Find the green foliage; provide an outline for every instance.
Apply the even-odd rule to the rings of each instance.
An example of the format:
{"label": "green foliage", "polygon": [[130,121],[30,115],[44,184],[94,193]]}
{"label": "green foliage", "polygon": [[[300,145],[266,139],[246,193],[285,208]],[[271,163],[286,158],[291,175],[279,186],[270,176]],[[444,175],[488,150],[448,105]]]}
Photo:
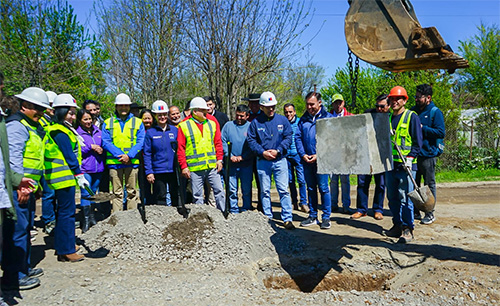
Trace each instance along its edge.
{"label": "green foliage", "polygon": [[442,171],[436,173],[436,183],[455,182],[459,182],[482,181],[495,181],[500,179],[500,169],[494,169],[480,170],[474,169],[476,170],[470,170],[466,172],[448,171]]}
{"label": "green foliage", "polygon": [[0,68],[6,76],[6,93],[15,94],[30,86],[36,86],[59,93],[70,93],[81,103],[84,99],[92,98],[96,99],[102,95],[106,86],[104,78],[105,69],[103,63],[108,59],[101,49],[95,38],[90,36],[83,26],[77,22],[73,9],[67,2],[58,1],[57,4],[32,1],[9,0],[1,2],[0,11],[0,51],[3,55],[0,59]]}
{"label": "green foliage", "polygon": [[463,57],[469,61],[470,67],[459,71],[460,78],[459,82],[465,86],[470,93],[476,94],[480,105],[500,109],[500,38],[500,29],[498,25],[488,26],[481,24],[478,28],[479,34],[465,41],[460,41],[459,51]]}

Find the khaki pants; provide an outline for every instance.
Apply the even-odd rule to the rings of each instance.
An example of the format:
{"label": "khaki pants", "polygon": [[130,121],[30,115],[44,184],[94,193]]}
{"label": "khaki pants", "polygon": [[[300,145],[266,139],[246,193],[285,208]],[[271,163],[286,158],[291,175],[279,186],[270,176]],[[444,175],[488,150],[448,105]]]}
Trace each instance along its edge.
{"label": "khaki pants", "polygon": [[123,184],[124,180],[127,192],[127,210],[136,209],[140,200],[139,197],[139,193],[136,189],[138,177],[138,168],[126,167],[127,168],[115,169],[109,169],[110,173],[110,178],[112,185],[112,193],[118,197],[112,200],[112,213],[123,210]]}

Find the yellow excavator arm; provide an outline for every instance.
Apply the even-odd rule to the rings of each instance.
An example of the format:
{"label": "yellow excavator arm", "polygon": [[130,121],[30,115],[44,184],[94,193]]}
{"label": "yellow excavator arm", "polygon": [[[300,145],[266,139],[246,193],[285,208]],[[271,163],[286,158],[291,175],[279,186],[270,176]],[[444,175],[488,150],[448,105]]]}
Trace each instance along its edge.
{"label": "yellow excavator arm", "polygon": [[445,69],[452,73],[457,69],[469,67],[468,61],[454,53],[444,41],[435,27],[422,28],[416,16],[411,3],[407,0],[349,0],[350,7],[345,18],[345,34],[347,43],[351,51],[360,59],[383,69],[395,72],[434,69]]}

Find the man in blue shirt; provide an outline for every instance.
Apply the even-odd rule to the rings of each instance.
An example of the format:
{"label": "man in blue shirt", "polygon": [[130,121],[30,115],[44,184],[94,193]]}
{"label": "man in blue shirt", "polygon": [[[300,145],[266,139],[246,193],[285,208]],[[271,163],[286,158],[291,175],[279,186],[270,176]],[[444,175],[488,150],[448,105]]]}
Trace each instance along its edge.
{"label": "man in blue shirt", "polygon": [[270,220],[273,216],[271,206],[270,190],[271,186],[271,175],[274,176],[276,187],[280,197],[281,209],[281,217],[284,222],[285,229],[293,229],[295,228],[292,222],[292,206],[288,189],[288,170],[286,158],[285,158],[287,151],[291,144],[293,132],[289,122],[284,116],[275,113],[275,109],[277,102],[275,95],[270,92],[265,92],[261,94],[259,102],[261,106],[262,113],[252,121],[248,130],[248,143],[250,148],[257,157],[257,170],[261,187],[261,199],[264,213]]}
{"label": "man in blue shirt", "polygon": [[[221,134],[225,156],[229,155],[230,159],[229,172],[229,187],[230,207],[230,213],[237,213],[251,209],[252,187],[253,161],[253,155],[248,146],[247,137],[247,133],[250,123],[247,121],[249,116],[249,107],[245,105],[238,105],[236,109],[236,116],[234,121],[227,122],[222,129]],[[243,206],[242,204],[241,210],[238,206],[238,179],[241,184]],[[228,141],[232,144],[231,152],[228,152]]]}
{"label": "man in blue shirt", "polygon": [[301,222],[299,226],[310,226],[318,223],[318,188],[320,192],[323,209],[322,219],[320,229],[329,229],[331,226],[330,222],[331,208],[331,196],[328,182],[329,178],[329,174],[317,174],[317,167],[316,136],[316,123],[318,119],[329,118],[333,117],[322,104],[321,98],[321,94],[316,92],[311,92],[306,95],[306,107],[307,111],[301,118],[299,122],[295,139],[298,153],[301,158],[304,169],[305,178],[307,185],[310,212],[308,218]]}
{"label": "man in blue shirt", "polygon": [[[415,98],[416,104],[412,109],[419,117],[421,122],[423,142],[422,143],[422,148],[418,157],[417,162],[418,169],[416,175],[416,181],[419,186],[423,176],[424,185],[428,185],[436,200],[436,190],[435,171],[437,156],[442,152],[440,146],[445,136],[445,126],[443,112],[436,106],[432,100],[433,91],[431,86],[427,84],[421,84],[416,87],[416,94]],[[426,212],[424,217],[421,222],[423,224],[432,224],[435,220],[434,211],[430,212]],[[420,218],[420,212],[416,210],[415,215]]]}
{"label": "man in blue shirt", "polygon": [[[299,155],[298,155],[295,143],[295,139],[297,131],[297,127],[300,119],[296,115],[295,107],[291,102],[284,105],[284,113],[291,125],[293,133],[292,143],[288,151],[286,158],[287,158],[289,174],[289,188],[293,207],[297,210],[301,210],[304,212],[308,213],[309,209],[307,204],[306,185],[304,174],[304,169]],[[299,185],[300,207],[298,204],[296,183],[295,178]]]}
{"label": "man in blue shirt", "polygon": [[127,196],[127,209],[136,209],[139,202],[139,194],[136,189],[138,176],[139,156],[144,144],[145,134],[145,129],[141,120],[135,117],[130,111],[130,106],[132,103],[128,95],[121,93],[115,98],[115,116],[105,120],[102,126],[102,138],[103,146],[107,153],[106,165],[108,166],[114,194],[119,197],[112,200],[112,212],[123,210],[123,182],[125,181]]}

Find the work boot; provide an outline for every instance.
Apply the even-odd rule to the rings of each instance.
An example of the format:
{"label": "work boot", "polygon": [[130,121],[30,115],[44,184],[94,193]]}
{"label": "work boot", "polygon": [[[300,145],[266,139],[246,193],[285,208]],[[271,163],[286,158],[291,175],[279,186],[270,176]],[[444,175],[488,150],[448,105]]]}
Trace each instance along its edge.
{"label": "work boot", "polygon": [[96,223],[95,213],[96,209],[95,204],[91,204],[90,208],[89,217],[89,228],[95,225],[96,225],[97,221]]}
{"label": "work boot", "polygon": [[310,211],[309,206],[307,205],[300,205],[300,210],[305,213],[309,213]]}
{"label": "work boot", "polygon": [[397,238],[401,236],[402,232],[401,227],[398,225],[394,225],[388,230],[384,230],[383,233],[384,236]]}
{"label": "work boot", "polygon": [[367,215],[366,213],[356,212],[350,216],[350,219],[358,219]]}
{"label": "work boot", "polygon": [[413,231],[408,227],[404,226],[406,227],[403,227],[402,233],[398,241],[398,243],[402,243],[404,244],[408,243],[412,241],[414,237],[413,235]]}
{"label": "work boot", "polygon": [[63,262],[78,262],[84,260],[85,257],[86,256],[75,253],[71,254],[63,255],[58,255],[57,260]]}
{"label": "work boot", "polygon": [[83,216],[84,216],[81,228],[82,233],[85,233],[89,228],[90,227],[89,224],[90,206],[88,205],[86,206],[82,206]]}
{"label": "work boot", "polygon": [[374,219],[378,220],[382,220],[383,218],[383,214],[379,212],[375,212],[374,215]]}

